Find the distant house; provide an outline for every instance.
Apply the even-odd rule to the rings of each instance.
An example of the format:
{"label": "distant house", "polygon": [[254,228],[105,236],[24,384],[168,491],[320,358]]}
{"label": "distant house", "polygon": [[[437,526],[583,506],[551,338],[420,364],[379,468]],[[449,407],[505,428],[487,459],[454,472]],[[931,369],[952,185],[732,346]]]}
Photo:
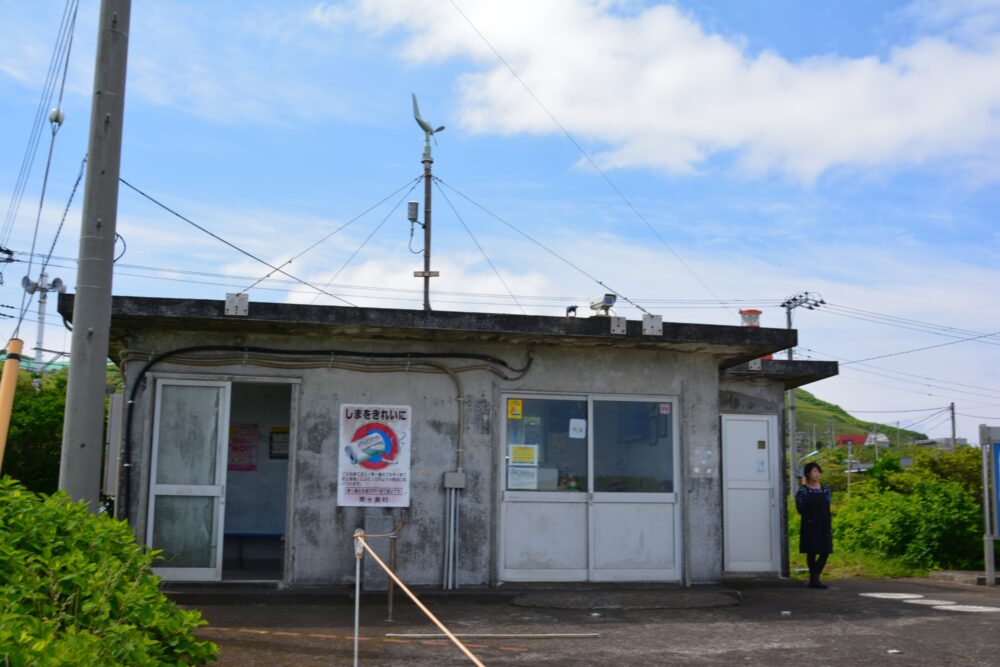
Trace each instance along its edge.
{"label": "distant house", "polygon": [[843,447],[850,445],[861,446],[865,445],[868,437],[868,434],[850,434],[846,435],[841,435],[837,436],[837,445]]}
{"label": "distant house", "polygon": [[890,443],[889,437],[883,433],[876,432],[868,434],[864,443],[866,445],[889,445]]}
{"label": "distant house", "polygon": [[[927,446],[934,446],[942,448],[952,448],[952,439],[949,437],[938,437],[940,438],[935,438],[917,441],[915,444]],[[967,438],[955,438],[954,444],[957,446],[968,446],[968,442]]]}

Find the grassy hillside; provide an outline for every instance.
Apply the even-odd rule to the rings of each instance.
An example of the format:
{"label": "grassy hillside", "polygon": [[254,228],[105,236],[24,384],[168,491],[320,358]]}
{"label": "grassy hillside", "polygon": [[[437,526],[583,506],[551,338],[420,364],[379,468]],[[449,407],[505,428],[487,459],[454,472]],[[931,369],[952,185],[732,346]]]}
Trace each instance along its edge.
{"label": "grassy hillside", "polygon": [[799,431],[807,433],[807,443],[811,443],[811,427],[815,425],[816,439],[817,445],[822,448],[830,445],[830,421],[832,420],[836,435],[855,434],[866,434],[874,430],[886,434],[890,439],[891,445],[896,445],[897,441],[904,446],[912,441],[926,438],[925,434],[904,429],[897,429],[893,426],[858,419],[845,411],[839,406],[822,400],[802,389],[796,389],[797,427]]}

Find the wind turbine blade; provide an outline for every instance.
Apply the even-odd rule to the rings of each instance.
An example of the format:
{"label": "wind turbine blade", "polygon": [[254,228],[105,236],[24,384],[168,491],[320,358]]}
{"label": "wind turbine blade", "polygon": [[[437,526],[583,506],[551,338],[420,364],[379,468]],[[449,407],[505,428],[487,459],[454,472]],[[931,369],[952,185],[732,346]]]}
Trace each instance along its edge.
{"label": "wind turbine blade", "polygon": [[433,134],[433,129],[431,125],[421,117],[415,94],[411,93],[412,97],[414,116],[417,123],[425,132]]}

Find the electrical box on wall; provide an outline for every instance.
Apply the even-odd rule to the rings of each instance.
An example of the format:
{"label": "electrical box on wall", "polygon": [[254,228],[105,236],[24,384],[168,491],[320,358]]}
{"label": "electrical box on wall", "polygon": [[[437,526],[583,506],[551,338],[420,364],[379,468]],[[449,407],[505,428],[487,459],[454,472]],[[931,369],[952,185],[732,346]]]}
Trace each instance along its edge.
{"label": "electrical box on wall", "polygon": [[453,471],[444,473],[444,488],[453,489],[464,489],[466,485],[466,476],[465,472]]}
{"label": "electrical box on wall", "polygon": [[225,303],[225,316],[248,316],[248,293],[227,293]]}
{"label": "electrical box on wall", "polygon": [[612,316],[608,318],[610,321],[610,333],[616,335],[625,335],[627,328],[627,318],[623,317]]}

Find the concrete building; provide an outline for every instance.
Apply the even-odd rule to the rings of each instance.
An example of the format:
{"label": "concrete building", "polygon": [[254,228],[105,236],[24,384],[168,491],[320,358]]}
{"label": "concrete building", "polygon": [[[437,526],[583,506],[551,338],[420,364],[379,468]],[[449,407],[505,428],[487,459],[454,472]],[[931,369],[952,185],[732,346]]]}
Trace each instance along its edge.
{"label": "concrete building", "polygon": [[[126,396],[120,453],[111,455],[118,515],[128,517],[140,542],[164,551],[159,572],[168,580],[274,579],[288,586],[339,585],[354,577],[353,531],[384,534],[400,524],[398,573],[414,585],[484,586],[517,581],[673,581],[687,585],[718,581],[727,574],[786,572],[783,391],[836,374],[836,362],[758,360],[796,343],[791,330],[596,318],[548,317],[251,303],[246,314],[226,314],[225,302],[115,297],[112,304],[112,358],[122,366]],[[60,295],[59,311],[72,322],[73,295]],[[366,587],[382,586],[381,574],[366,572]]]}

